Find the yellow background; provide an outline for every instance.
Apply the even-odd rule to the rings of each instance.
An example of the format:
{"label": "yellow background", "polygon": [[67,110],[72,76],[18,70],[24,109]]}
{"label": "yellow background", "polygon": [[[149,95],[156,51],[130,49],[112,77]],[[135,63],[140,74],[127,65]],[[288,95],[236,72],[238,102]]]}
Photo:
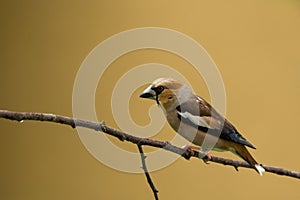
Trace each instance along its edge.
{"label": "yellow background", "polygon": [[[76,73],[87,54],[98,44],[114,34],[133,28],[151,26],[170,28],[188,35],[204,46],[219,68],[225,84],[227,95],[227,116],[243,135],[258,148],[251,152],[257,160],[265,164],[273,165],[300,171],[299,149],[300,81],[300,2],[296,0],[250,1],[228,1],[50,1],[9,1],[0,3],[1,45],[0,89],[1,93],[0,103],[1,109],[20,111],[46,112],[72,116],[72,91]],[[75,130],[59,124],[26,121],[22,124],[0,119],[0,199],[17,199],[154,199],[143,174],[129,174],[110,169],[92,157],[82,144]],[[269,199],[300,199],[299,180],[267,173],[262,177],[258,176],[254,170],[242,169],[237,173],[233,168],[214,164],[206,165],[201,161],[194,159],[188,161],[180,159],[167,168],[151,173],[161,199]],[[191,76],[191,66],[179,57],[168,53],[152,50],[143,50],[124,55],[113,63],[103,78],[104,85],[98,84],[102,91],[97,91],[97,99],[107,103],[113,86],[122,74],[136,65],[151,62],[167,64],[183,72],[190,81],[197,93],[209,99],[206,87],[199,77]],[[131,115],[141,124],[148,124],[147,108],[156,103],[132,97],[130,104]],[[98,119],[107,121],[109,125],[116,126],[109,107],[97,103]],[[155,138],[164,140],[174,133],[166,124],[163,132]],[[117,144],[136,152],[136,148],[130,144],[119,144],[119,140],[111,139]],[[220,155],[237,158],[226,153]],[[135,94],[139,94],[141,87]]]}

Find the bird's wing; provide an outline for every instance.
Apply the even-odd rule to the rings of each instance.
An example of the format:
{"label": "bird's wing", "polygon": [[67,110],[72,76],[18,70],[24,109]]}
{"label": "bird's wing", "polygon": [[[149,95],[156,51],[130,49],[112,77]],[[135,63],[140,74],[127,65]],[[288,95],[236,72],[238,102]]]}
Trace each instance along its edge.
{"label": "bird's wing", "polygon": [[208,103],[203,99],[197,96],[193,96],[195,97],[190,99],[180,104],[177,108],[178,118],[182,121],[180,122],[186,123],[192,126],[196,126],[200,130],[209,134],[217,136],[225,140],[231,141],[237,143],[242,144],[255,149],[255,147],[243,137],[231,123],[223,117]]}

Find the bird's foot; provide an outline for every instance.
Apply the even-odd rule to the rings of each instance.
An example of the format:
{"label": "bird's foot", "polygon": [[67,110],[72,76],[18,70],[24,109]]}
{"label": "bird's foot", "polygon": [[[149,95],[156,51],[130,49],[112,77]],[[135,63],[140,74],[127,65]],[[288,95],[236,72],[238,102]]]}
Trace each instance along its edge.
{"label": "bird's foot", "polygon": [[180,148],[184,149],[187,153],[188,152],[190,156],[195,156],[195,152],[193,151],[200,151],[200,147],[189,145],[185,145]]}
{"label": "bird's foot", "polygon": [[203,160],[205,164],[210,164],[208,163],[211,159],[211,154],[210,156],[209,152],[210,151],[202,153],[204,154],[204,155],[202,159]]}
{"label": "bird's foot", "polygon": [[208,162],[210,161],[212,157],[211,156],[209,153],[209,151],[203,152],[202,152],[200,147],[196,146],[189,145],[185,145],[180,148],[184,149],[187,153],[188,151],[189,156],[192,157],[190,156],[195,156],[195,151],[199,152],[199,157],[205,162],[203,163],[209,164]]}

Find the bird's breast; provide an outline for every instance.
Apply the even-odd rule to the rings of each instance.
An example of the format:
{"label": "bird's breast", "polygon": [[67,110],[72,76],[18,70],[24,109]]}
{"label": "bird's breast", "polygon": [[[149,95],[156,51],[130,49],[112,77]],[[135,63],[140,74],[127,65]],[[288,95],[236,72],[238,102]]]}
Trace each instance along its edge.
{"label": "bird's breast", "polygon": [[213,150],[220,151],[226,151],[230,150],[231,145],[231,142],[227,141],[224,140],[220,138],[215,138],[217,137],[208,134],[198,129],[194,126],[190,126],[190,125],[183,122],[179,119],[177,115],[177,111],[173,111],[175,112],[168,112],[168,115],[166,115],[167,120],[171,127],[180,135],[190,142],[201,147],[205,139],[207,142],[211,142],[215,143]]}
{"label": "bird's breast", "polygon": [[195,144],[200,146],[202,144],[206,134],[204,132],[200,131],[196,128],[185,123],[180,120],[177,115],[178,115],[176,110],[173,112],[169,112],[167,116],[167,120],[170,125],[176,132],[189,141]]}

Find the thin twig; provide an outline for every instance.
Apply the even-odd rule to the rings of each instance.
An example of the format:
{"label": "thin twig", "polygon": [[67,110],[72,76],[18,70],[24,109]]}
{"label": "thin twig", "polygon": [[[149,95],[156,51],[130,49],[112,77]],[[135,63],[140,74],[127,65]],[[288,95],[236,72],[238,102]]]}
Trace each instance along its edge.
{"label": "thin twig", "polygon": [[137,144],[140,154],[142,163],[142,169],[143,169],[148,183],[154,195],[155,199],[155,200],[159,200],[158,195],[158,191],[155,186],[151,178],[146,165],[146,160],[145,162],[146,157],[143,151],[142,146],[142,145]]}
{"label": "thin twig", "polygon": [[[150,146],[163,149],[177,154],[187,159],[191,157],[206,159],[206,157],[199,152],[191,150],[188,151],[181,148],[175,146],[169,143],[151,139],[134,136],[130,134],[121,131],[108,126],[103,122],[93,122],[86,120],[76,119],[68,117],[58,115],[41,113],[23,112],[16,112],[4,110],[0,110],[0,118],[4,118],[19,121],[26,120],[47,121],[51,122],[64,124],[69,125],[74,128],[79,126],[103,132],[119,139],[122,141],[127,141],[132,143],[141,145]],[[233,166],[235,168],[241,167],[246,168],[252,168],[249,164],[243,161],[236,160],[232,160],[215,156],[211,156],[210,162]],[[262,165],[267,172],[279,175],[287,176],[295,178],[300,179],[300,172],[292,171],[277,167],[272,166]]]}

